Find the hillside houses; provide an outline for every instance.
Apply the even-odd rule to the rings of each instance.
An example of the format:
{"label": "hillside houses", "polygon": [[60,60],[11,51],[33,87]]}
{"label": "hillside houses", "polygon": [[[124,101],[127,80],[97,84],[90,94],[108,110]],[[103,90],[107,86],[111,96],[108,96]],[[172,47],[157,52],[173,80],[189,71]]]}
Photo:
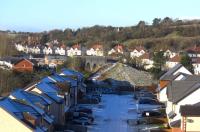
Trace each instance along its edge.
{"label": "hillside houses", "polygon": [[113,47],[109,52],[108,50],[108,55],[119,54],[123,54],[124,53],[124,49],[122,45],[121,44],[117,44],[117,45]]}
{"label": "hillside houses", "polygon": [[152,56],[150,53],[145,53],[139,57],[141,60],[144,67],[144,69],[146,69],[147,70],[152,68],[153,67],[153,63]]}
{"label": "hillside houses", "polygon": [[43,78],[37,82],[33,83],[22,89],[17,89],[10,93],[10,96],[0,99],[0,108],[1,116],[0,120],[1,124],[0,127],[0,131],[30,131],[51,132],[55,131],[55,126],[59,125],[60,126],[65,125],[66,121],[65,119],[66,113],[68,113],[70,108],[77,104],[77,97],[79,89],[85,94],[85,85],[83,82],[84,79],[82,74],[78,72],[68,69],[62,69],[62,71]]}
{"label": "hillside houses", "polygon": [[92,46],[86,51],[86,55],[91,56],[103,56],[104,55],[103,52],[104,52],[103,49],[103,45],[99,44],[96,44]]}
{"label": "hillside houses", "polygon": [[170,59],[166,61],[166,67],[168,68],[172,68],[179,63],[180,63],[181,59],[181,57],[182,56],[178,55],[173,56],[175,57],[169,58]]}
{"label": "hillside houses", "polygon": [[[164,102],[166,106],[166,112],[168,120],[169,125],[172,129],[173,132],[180,131],[180,132],[199,131],[199,122],[198,122],[200,114],[196,111],[193,111],[192,108],[196,110],[200,109],[199,108],[200,96],[199,98],[200,90],[200,77],[196,75],[192,75],[185,67],[180,64],[177,64],[176,66],[170,69],[163,75],[160,78],[157,91],[158,95],[157,97],[160,102]],[[188,117],[189,120],[185,119]]]}
{"label": "hillside houses", "polygon": [[172,58],[176,56],[177,54],[175,51],[168,49],[164,51],[164,56],[168,58]]}
{"label": "hillside houses", "polygon": [[139,46],[141,47],[137,47],[131,50],[130,52],[130,56],[131,58],[138,57],[139,57],[146,53],[146,51],[143,47]]}
{"label": "hillside houses", "polygon": [[81,56],[82,54],[81,46],[78,44],[76,44],[74,45],[68,49],[67,50],[67,56]]}

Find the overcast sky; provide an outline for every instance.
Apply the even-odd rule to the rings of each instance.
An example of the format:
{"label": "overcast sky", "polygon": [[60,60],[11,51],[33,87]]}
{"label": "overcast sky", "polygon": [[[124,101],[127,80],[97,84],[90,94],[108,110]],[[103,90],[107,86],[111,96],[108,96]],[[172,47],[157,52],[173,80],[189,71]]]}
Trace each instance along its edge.
{"label": "overcast sky", "polygon": [[136,25],[139,20],[143,20],[151,24],[152,20],[156,17],[161,18],[168,16],[173,18],[186,19],[193,19],[200,18],[200,0],[0,0],[0,30],[6,30],[27,31],[31,31],[35,32],[40,31],[56,29],[61,29],[70,28],[74,29],[96,25],[127,26]]}

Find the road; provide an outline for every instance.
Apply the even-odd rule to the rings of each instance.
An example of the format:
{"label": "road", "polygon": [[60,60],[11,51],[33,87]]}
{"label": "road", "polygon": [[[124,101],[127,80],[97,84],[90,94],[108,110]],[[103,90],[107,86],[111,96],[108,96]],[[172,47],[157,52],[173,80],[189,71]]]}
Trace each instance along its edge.
{"label": "road", "polygon": [[[92,105],[93,113],[95,118],[94,125],[90,126],[88,126],[88,132],[148,132],[148,129],[156,126],[152,125],[154,126],[146,125],[138,125],[140,126],[135,125],[131,126],[127,124],[127,120],[130,119],[137,119],[138,114],[137,113],[136,102],[133,98],[133,94],[125,95],[105,94],[103,95],[102,96],[102,101],[100,104],[93,106]],[[139,109],[141,110],[148,109],[154,109],[158,107],[159,106],[153,105],[139,105]]]}
{"label": "road", "polygon": [[95,117],[95,122],[93,122],[97,125],[92,125],[94,126],[88,128],[88,131],[91,132],[134,132],[134,130],[130,128],[127,124],[127,119],[133,119],[137,118],[137,115],[135,110],[136,108],[136,106],[132,97],[132,95],[103,95],[102,98],[102,102],[97,106],[93,108],[94,113]]}

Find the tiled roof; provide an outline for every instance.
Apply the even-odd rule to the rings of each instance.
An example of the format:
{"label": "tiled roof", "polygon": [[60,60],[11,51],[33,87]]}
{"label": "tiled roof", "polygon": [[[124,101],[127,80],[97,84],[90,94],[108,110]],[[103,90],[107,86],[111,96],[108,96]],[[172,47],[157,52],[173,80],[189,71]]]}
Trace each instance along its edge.
{"label": "tiled roof", "polygon": [[146,53],[144,54],[139,58],[144,59],[150,59],[151,58],[149,53]]}
{"label": "tiled roof", "polygon": [[187,49],[186,48],[186,52],[191,53],[200,53],[200,47],[194,46],[195,47],[191,47]]}
{"label": "tiled roof", "polygon": [[96,51],[96,49],[103,50],[103,45],[99,44],[96,44],[91,47],[91,48],[95,49]]}
{"label": "tiled roof", "polygon": [[146,49],[142,46],[138,46],[134,48],[133,47],[132,51],[135,50],[139,51],[139,52],[143,50],[144,52],[145,50]]}
{"label": "tiled roof", "polygon": [[175,57],[169,59],[169,62],[180,62],[181,60],[181,56],[177,55],[173,56]]}

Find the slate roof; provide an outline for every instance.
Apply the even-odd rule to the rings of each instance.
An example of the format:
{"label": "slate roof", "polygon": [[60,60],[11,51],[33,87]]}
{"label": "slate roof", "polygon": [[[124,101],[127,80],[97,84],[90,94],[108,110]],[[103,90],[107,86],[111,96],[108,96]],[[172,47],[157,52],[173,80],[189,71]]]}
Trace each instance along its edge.
{"label": "slate roof", "polygon": [[34,109],[42,115],[44,115],[44,119],[48,122],[51,123],[54,121],[47,115],[46,115],[45,111],[41,108],[36,105],[39,103],[42,105],[47,106],[51,104],[52,102],[46,98],[45,98],[38,94],[37,96],[35,93],[28,91],[24,91],[20,89],[18,89],[11,93],[11,95],[20,100],[23,100],[30,104]]}
{"label": "slate roof", "polygon": [[60,91],[58,87],[53,83],[49,83],[41,82],[39,83],[35,86],[39,89],[46,95],[50,98],[57,102],[58,103],[62,103],[64,100],[62,97],[58,96],[59,91]]}
{"label": "slate roof", "polygon": [[180,112],[182,116],[198,116],[199,118],[200,114],[200,104],[198,103],[199,104],[190,105],[186,105],[180,106]]}
{"label": "slate roof", "polygon": [[185,80],[190,81],[199,81],[200,83],[200,76],[198,75],[188,75],[185,79]]}
{"label": "slate roof", "polygon": [[9,57],[5,57],[1,58],[1,61],[11,62],[9,63],[14,64],[16,63],[22,59],[22,57],[13,57],[7,56]]}
{"label": "slate roof", "polygon": [[63,68],[61,71],[61,73],[67,76],[77,76],[79,80],[83,78],[85,76],[81,73],[70,69]]}
{"label": "slate roof", "polygon": [[174,75],[172,74],[174,73],[180,68],[182,67],[182,64],[178,64],[176,65],[172,68],[170,69],[164,74],[160,77],[160,80],[169,80],[167,79],[171,77],[170,76]]}
{"label": "slate roof", "polygon": [[167,94],[168,100],[174,103],[177,103],[190,94],[199,88],[200,88],[200,83],[197,82],[199,81],[191,81],[182,80],[178,81],[172,81],[172,82],[168,84],[167,89]]}
{"label": "slate roof", "polygon": [[30,127],[38,131],[42,131],[41,129],[37,127],[32,125],[24,120],[23,112],[24,114],[24,112],[28,113],[34,117],[36,118],[40,118],[41,116],[34,108],[27,104],[21,101],[17,100],[10,99],[6,97],[7,98],[5,98],[1,100],[0,101],[0,107],[1,107],[13,115],[18,119],[22,121]]}

